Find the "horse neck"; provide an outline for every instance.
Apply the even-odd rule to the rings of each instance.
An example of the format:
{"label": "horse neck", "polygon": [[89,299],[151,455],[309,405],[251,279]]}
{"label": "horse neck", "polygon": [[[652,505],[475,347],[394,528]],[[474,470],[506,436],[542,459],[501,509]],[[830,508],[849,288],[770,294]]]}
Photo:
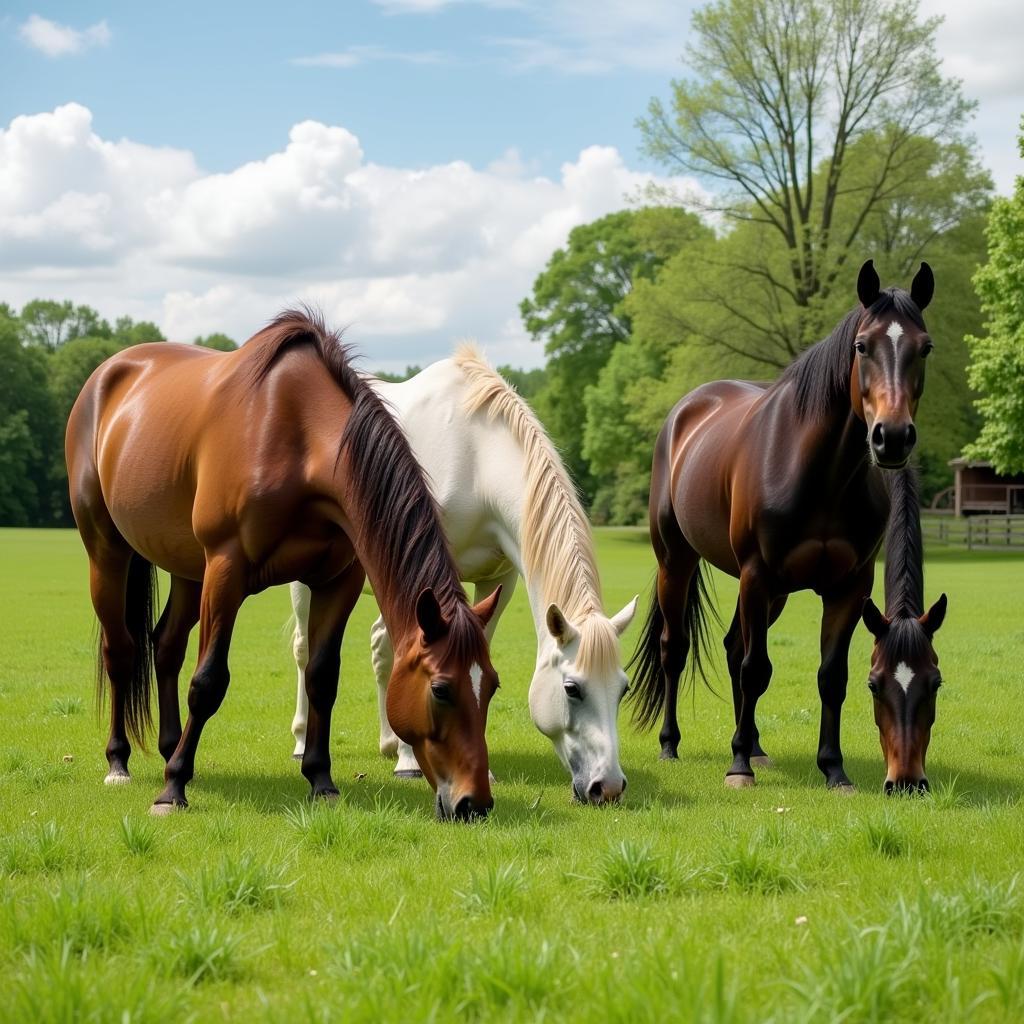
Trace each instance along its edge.
{"label": "horse neck", "polygon": [[[571,617],[581,608],[600,611],[602,604],[600,594],[583,579],[572,578],[573,589],[567,593],[562,592],[549,575],[560,571],[560,567],[543,557],[535,567],[528,566],[524,555],[525,497],[527,488],[525,456],[517,446],[520,457],[515,472],[509,472],[507,466],[501,477],[501,494],[490,502],[498,529],[499,543],[505,556],[523,578],[537,639],[537,662],[547,662],[557,645],[547,626],[547,611],[552,602],[557,602],[565,613]],[[590,529],[584,521],[578,525],[583,529]],[[589,557],[584,553],[580,553],[579,558]],[[596,577],[596,566],[592,571]]]}

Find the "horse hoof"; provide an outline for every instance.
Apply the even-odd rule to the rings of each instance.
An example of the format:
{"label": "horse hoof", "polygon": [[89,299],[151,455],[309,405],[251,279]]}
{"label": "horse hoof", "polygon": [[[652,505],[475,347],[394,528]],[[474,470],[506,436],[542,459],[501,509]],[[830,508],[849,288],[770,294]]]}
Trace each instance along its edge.
{"label": "horse hoof", "polygon": [[662,748],[659,756],[659,760],[678,760],[678,754],[676,750],[669,748]]}
{"label": "horse hoof", "polygon": [[340,792],[335,789],[331,790],[324,790],[312,793],[313,800],[331,805],[337,803],[340,798]]}
{"label": "horse hoof", "polygon": [[409,768],[398,769],[396,768],[393,773],[395,777],[405,779],[417,779],[423,777],[423,771],[417,768],[413,769]]}
{"label": "horse hoof", "polygon": [[131,782],[131,776],[125,771],[118,771],[120,772],[111,771],[104,777],[104,785],[123,785]]}
{"label": "horse hoof", "polygon": [[752,767],[770,768],[774,767],[774,762],[771,757],[765,754],[760,755],[754,755],[750,757],[750,763]]}
{"label": "horse hoof", "polygon": [[187,804],[163,803],[154,803],[150,809],[150,815],[160,817],[172,815],[187,808]]}
{"label": "horse hoof", "polygon": [[851,796],[857,793],[856,787],[851,783],[843,783],[830,788],[834,792],[845,796]]}
{"label": "horse hoof", "polygon": [[739,789],[751,787],[755,785],[755,779],[753,775],[735,774],[730,774],[725,777],[725,784],[728,788]]}

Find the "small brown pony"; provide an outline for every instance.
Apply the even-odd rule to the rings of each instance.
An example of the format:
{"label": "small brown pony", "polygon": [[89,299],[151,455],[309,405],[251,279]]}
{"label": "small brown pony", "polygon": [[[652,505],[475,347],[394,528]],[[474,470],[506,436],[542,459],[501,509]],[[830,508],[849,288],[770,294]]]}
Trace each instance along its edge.
{"label": "small brown pony", "polygon": [[[229,642],[238,609],[247,595],[299,579],[312,589],[307,679],[310,713],[302,770],[317,798],[337,795],[330,771],[329,735],[345,627],[368,575],[395,643],[396,658],[388,690],[388,717],[396,732],[411,745],[436,794],[439,817],[470,818],[492,807],[484,729],[487,709],[497,685],[483,630],[499,594],[470,609],[459,581],[429,488],[403,434],[386,407],[355,371],[338,337],[309,311],[288,311],[232,354],[187,345],[153,344],[129,348],[103,363],[88,380],[68,419],[66,449],[72,508],[89,557],[91,595],[101,629],[101,659],[112,689],[107,783],[128,782],[129,735],[140,744],[149,724],[150,666],[156,667],[160,711],[159,748],[166,761],[165,787],[152,806],[156,814],[184,806],[201,731],[227,694]],[[189,716],[182,732],[176,686],[190,632],[200,623],[199,659],[188,693]],[[171,573],[170,599],[153,630],[155,565]]]}
{"label": "small brown pony", "polygon": [[930,787],[925,772],[925,760],[936,710],[936,697],[942,681],[932,641],[946,616],[947,598],[943,593],[931,608],[924,611],[923,555],[917,473],[912,465],[891,475],[891,511],[885,538],[885,616],[869,598],[863,608],[864,623],[875,638],[868,684],[887,770],[884,786],[886,793],[894,790],[925,791]]}
{"label": "small brown pony", "polygon": [[636,653],[636,719],[648,726],[665,707],[660,739],[663,759],[678,757],[677,699],[680,676],[691,654],[691,669],[703,675],[702,656],[707,654],[706,584],[701,558],[739,579],[739,597],[725,646],[732,685],[736,726],[726,783],[737,788],[755,782],[751,764],[767,763],[755,721],[756,704],[771,679],[766,635],[793,591],[811,589],[821,596],[823,607],[818,685],[822,708],[817,762],[829,787],[850,787],[840,747],[840,716],[847,689],[849,643],[873,583],[874,564],[891,507],[882,470],[903,467],[917,439],[913,419],[924,385],[924,359],[932,347],[921,315],[935,290],[931,269],[923,262],[909,293],[894,288],[882,291],[871,261],[866,262],[857,278],[860,304],[843,319],[829,337],[808,349],[772,385],[723,380],[703,385],[684,397],[671,411],[656,443],[650,497],[650,530],[659,565],[654,598]]}

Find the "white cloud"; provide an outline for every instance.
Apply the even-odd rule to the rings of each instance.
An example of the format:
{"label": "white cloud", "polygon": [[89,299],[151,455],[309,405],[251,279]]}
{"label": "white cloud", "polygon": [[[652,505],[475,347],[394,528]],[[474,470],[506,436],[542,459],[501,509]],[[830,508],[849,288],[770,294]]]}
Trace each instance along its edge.
{"label": "white cloud", "polygon": [[452,62],[451,58],[437,51],[399,51],[371,45],[350,46],[343,51],[322,53],[316,55],[293,58],[290,63],[304,67],[322,67],[338,69],[347,69],[374,62],[389,62],[419,65],[438,65]]}
{"label": "white cloud", "polygon": [[593,146],[563,165],[557,178],[539,176],[512,151],[482,170],[460,160],[416,170],[368,162],[357,138],[344,128],[307,120],[294,126],[283,149],[220,174],[203,173],[189,152],[100,139],[87,108],[71,103],[48,113],[16,118],[0,135],[0,273],[0,299],[17,304],[46,295],[91,303],[109,317],[125,313],[158,321],[171,337],[184,340],[217,330],[245,339],[282,307],[303,300],[321,305],[333,324],[351,325],[350,338],[367,353],[367,366],[386,367],[441,358],[459,338],[477,336],[499,362],[538,363],[543,352],[522,333],[516,309],[554,249],[563,244],[571,228],[626,205],[628,196],[652,181],[684,192],[695,186],[683,179],[658,179],[629,169],[615,148]]}
{"label": "white cloud", "polygon": [[111,38],[111,33],[105,19],[82,30],[72,28],[33,14],[20,26],[19,35],[26,44],[50,57],[55,57],[79,53],[92,47],[108,45]]}

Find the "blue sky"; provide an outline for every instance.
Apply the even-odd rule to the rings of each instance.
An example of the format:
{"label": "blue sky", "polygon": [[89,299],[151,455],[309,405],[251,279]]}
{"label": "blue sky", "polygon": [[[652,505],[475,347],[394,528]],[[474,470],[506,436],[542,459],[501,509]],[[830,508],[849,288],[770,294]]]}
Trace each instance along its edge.
{"label": "blue sky", "polygon": [[[539,172],[552,174],[589,144],[615,145],[631,166],[644,166],[634,123],[654,94],[665,94],[686,35],[690,4],[678,4],[655,53],[617,55],[613,40],[585,36],[579,27],[586,14],[545,15],[557,5],[446,4],[434,9],[351,0],[341,3],[46,3],[10,3],[0,58],[8,69],[0,102],[0,119],[53,108],[71,98],[91,109],[98,134],[191,149],[205,170],[225,170],[272,149],[298,120],[310,118],[344,126],[358,136],[374,161],[411,168],[462,159],[483,167],[514,146]],[[112,40],[66,60],[44,60],[10,31],[34,13],[80,28],[105,20]],[[646,48],[660,25],[656,18],[631,44]],[[336,60],[334,66],[297,63],[326,55]]]}
{"label": "blue sky", "polygon": [[[218,330],[244,339],[283,306],[300,300],[318,303],[382,369],[440,358],[461,338],[477,337],[495,360],[535,366],[543,353],[523,332],[517,305],[552,252],[574,226],[625,206],[652,180],[684,197],[702,187],[690,179],[671,178],[641,154],[635,122],[654,95],[667,97],[688,37],[693,3],[646,0],[357,0],[340,3],[244,3],[8,2],[0,18],[0,298],[17,306],[39,295],[89,302],[110,318],[123,313],[157,321],[175,341]],[[922,11],[947,17],[937,41],[947,69],[980,104],[975,128],[982,158],[1005,193],[1021,169],[1014,138],[1024,105],[1024,6],[996,0],[925,0]]]}

